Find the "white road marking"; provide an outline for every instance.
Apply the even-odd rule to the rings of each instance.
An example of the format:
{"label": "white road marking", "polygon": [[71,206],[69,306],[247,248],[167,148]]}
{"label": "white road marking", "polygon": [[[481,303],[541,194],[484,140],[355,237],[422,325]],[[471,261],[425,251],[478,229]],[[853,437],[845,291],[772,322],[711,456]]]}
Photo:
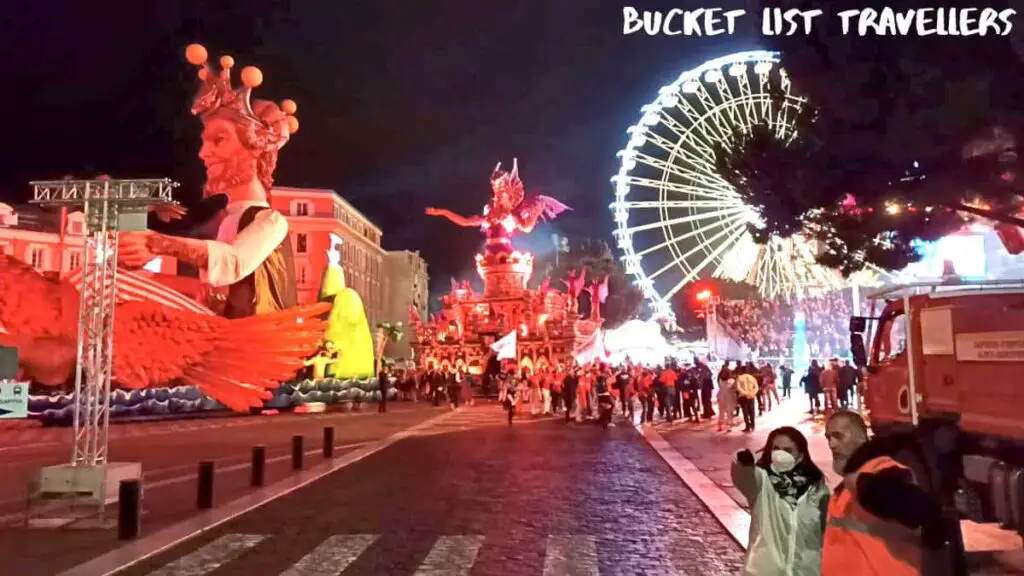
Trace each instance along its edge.
{"label": "white road marking", "polygon": [[227,534],[191,553],[149,574],[149,576],[204,576],[212,572],[221,566],[235,559],[247,550],[257,545],[267,537],[260,535]]}
{"label": "white road marking", "polygon": [[280,576],[336,576],[340,574],[368,548],[379,536],[357,534],[355,535],[338,535],[330,537]]}
{"label": "white road marking", "polygon": [[425,559],[416,572],[414,576],[468,576],[475,562],[478,552],[485,538],[481,536],[444,536],[439,538]]}
{"label": "white road marking", "polygon": [[599,576],[598,560],[596,542],[596,538],[592,536],[554,535],[548,537],[547,542],[543,576]]}

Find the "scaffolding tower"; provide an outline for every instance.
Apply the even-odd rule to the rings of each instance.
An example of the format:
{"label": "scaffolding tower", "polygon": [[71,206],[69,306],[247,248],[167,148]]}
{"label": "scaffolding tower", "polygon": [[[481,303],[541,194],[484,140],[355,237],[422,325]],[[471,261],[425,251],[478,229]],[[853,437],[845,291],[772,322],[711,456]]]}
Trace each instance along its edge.
{"label": "scaffolding tower", "polygon": [[105,505],[116,499],[118,481],[141,474],[139,464],[112,465],[108,459],[108,440],[114,317],[115,310],[119,231],[145,231],[150,206],[173,203],[171,192],[178,184],[168,179],[112,179],[103,177],[91,180],[33,181],[33,204],[83,209],[85,219],[85,240],[81,262],[82,270],[73,417],[73,444],[69,465],[49,467],[42,470],[34,486],[36,492],[50,498],[63,495],[96,503],[102,516]]}

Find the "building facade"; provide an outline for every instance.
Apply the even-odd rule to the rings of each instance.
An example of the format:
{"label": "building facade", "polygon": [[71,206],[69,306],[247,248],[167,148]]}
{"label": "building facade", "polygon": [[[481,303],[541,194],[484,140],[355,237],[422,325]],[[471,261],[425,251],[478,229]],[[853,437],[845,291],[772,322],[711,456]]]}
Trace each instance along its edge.
{"label": "building facade", "polygon": [[289,223],[289,236],[292,243],[300,303],[316,302],[323,272],[327,264],[327,253],[331,244],[331,232],[343,239],[340,249],[347,286],[355,290],[361,297],[372,329],[377,323],[385,319],[384,261],[386,253],[381,247],[382,231],[361,213],[332,190],[326,189],[275,187],[271,193],[271,206],[285,216]]}
{"label": "building facade", "polygon": [[[344,241],[340,249],[347,285],[359,293],[364,303],[371,328],[388,317],[385,290],[385,251],[380,247],[382,231],[332,190],[281,187],[272,190],[271,205],[285,216],[289,223],[289,236],[292,242],[300,304],[316,301],[331,242],[330,234],[334,233]],[[12,255],[44,272],[58,272],[63,276],[80,267],[84,237],[84,214],[80,212],[67,213],[63,237],[60,233],[62,216],[59,209],[45,209],[31,204],[12,206],[0,203],[0,254]],[[174,259],[162,258],[160,264],[146,267],[150,270],[172,275],[178,272]],[[407,306],[401,320],[408,318]]]}
{"label": "building facade", "polygon": [[84,214],[80,212],[70,212],[65,218],[63,239],[60,233],[62,217],[60,209],[46,209],[33,205],[21,205],[13,206],[0,203],[0,254],[10,255],[31,265],[41,272],[59,273],[65,275],[81,266],[84,240]]}
{"label": "building facade", "polygon": [[412,359],[411,340],[414,336],[409,325],[410,310],[415,310],[418,318],[426,319],[429,294],[429,280],[426,262],[417,251],[391,251],[386,253],[385,262],[385,290],[386,300],[384,320],[391,322],[400,322],[407,327],[406,336],[402,341],[389,345],[387,355],[397,358]]}

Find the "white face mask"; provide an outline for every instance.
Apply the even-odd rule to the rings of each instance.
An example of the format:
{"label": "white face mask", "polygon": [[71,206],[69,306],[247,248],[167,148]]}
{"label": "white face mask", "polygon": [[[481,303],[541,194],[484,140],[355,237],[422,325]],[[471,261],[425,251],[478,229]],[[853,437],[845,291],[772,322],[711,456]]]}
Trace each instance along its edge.
{"label": "white face mask", "polygon": [[774,450],[771,454],[771,466],[772,470],[778,473],[785,473],[791,471],[796,465],[796,460],[794,456],[788,452],[783,450]]}

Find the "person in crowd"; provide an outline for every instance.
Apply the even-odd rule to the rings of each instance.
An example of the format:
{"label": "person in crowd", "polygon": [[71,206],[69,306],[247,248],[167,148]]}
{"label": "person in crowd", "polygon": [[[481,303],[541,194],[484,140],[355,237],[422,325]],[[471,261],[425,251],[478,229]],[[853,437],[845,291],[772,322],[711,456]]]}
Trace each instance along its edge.
{"label": "person in crowd", "polygon": [[519,399],[518,397],[521,388],[515,385],[516,373],[510,369],[506,377],[509,384],[507,388],[504,400],[504,406],[507,412],[507,419],[509,427],[513,425],[513,421]]}
{"label": "person in crowd", "polygon": [[939,567],[929,565],[925,560],[942,563],[941,550],[946,541],[946,525],[940,504],[916,483],[912,471],[891,457],[897,448],[889,439],[869,439],[866,424],[860,415],[847,411],[839,411],[830,416],[826,424],[826,435],[833,458],[833,470],[843,476],[843,481],[835,490],[829,502],[823,551],[821,576],[843,576],[857,574],[873,574],[899,576],[934,574]]}
{"label": "person in crowd", "polygon": [[712,406],[712,398],[714,390],[714,379],[711,371],[707,364],[702,362],[698,362],[698,371],[700,383],[700,389],[701,403],[703,410],[703,417],[708,420],[713,419],[716,415]]}
{"label": "person in crowd", "polygon": [[655,383],[655,392],[657,400],[659,417],[663,420],[671,421],[671,411],[668,404],[669,394],[669,384],[670,382],[673,393],[677,376],[674,371],[669,368],[661,369],[657,380]]}
{"label": "person in crowd", "polygon": [[462,397],[462,390],[465,378],[462,367],[457,367],[451,372],[448,383],[448,392],[450,408],[453,410],[459,409]]}
{"label": "person in crowd", "polygon": [[806,437],[794,427],[782,427],[771,431],[759,459],[755,460],[754,454],[745,449],[737,453],[731,472],[733,483],[749,503],[751,514],[749,543],[742,576],[818,576],[821,572],[823,537],[829,493],[824,474],[812,461]]}
{"label": "person in crowd", "polygon": [[541,380],[543,377],[543,373],[540,369],[529,374],[527,381],[529,389],[530,415],[536,417],[539,413],[543,412],[543,400],[541,396]]}
{"label": "person in crowd", "polygon": [[620,396],[621,410],[622,414],[626,414],[628,398],[625,392],[630,379],[630,367],[628,364],[624,364],[619,366],[619,367],[615,374],[615,379],[614,388],[619,391]]}
{"label": "person in crowd", "polygon": [[802,384],[810,402],[810,413],[812,416],[820,412],[821,406],[819,397],[821,393],[820,383],[820,379],[821,368],[816,359],[811,361],[806,374],[802,379]]}
{"label": "person in crowd", "polygon": [[782,382],[782,397],[786,399],[791,399],[791,387],[793,371],[787,363],[782,363],[779,370]]}
{"label": "person in crowd", "polygon": [[726,361],[717,375],[719,388],[718,397],[718,432],[728,431],[733,428],[735,421],[735,410],[737,405],[738,399],[735,376],[733,371],[729,368],[730,362]]}
{"label": "person in crowd", "polygon": [[838,376],[838,390],[839,396],[838,398],[841,409],[849,409],[852,395],[856,393],[858,374],[857,370],[847,360],[843,360],[839,369]]}
{"label": "person in crowd", "polygon": [[552,415],[557,415],[562,405],[562,392],[566,376],[566,372],[564,366],[559,364],[553,375],[550,388],[551,400],[551,411]]}
{"label": "person in crowd", "polygon": [[654,373],[650,370],[644,370],[640,382],[640,391],[643,409],[641,420],[643,424],[649,425],[653,422],[657,398],[655,388],[656,387]]}
{"label": "person in crowd", "polygon": [[826,417],[837,411],[837,405],[839,378],[838,367],[838,359],[831,359],[826,365],[825,369],[821,373],[819,377],[819,382],[824,398],[824,407]]}
{"label": "person in crowd", "polygon": [[446,386],[447,375],[447,368],[445,368],[445,372],[437,371],[433,371],[433,378],[428,382],[430,387],[430,396],[435,407],[440,407]]}
{"label": "person in crowd", "polygon": [[682,409],[683,393],[685,385],[685,370],[673,362],[669,368],[675,375],[674,385],[668,389],[668,396],[669,408],[671,412],[671,421],[682,419]]}
{"label": "person in crowd", "polygon": [[749,367],[742,367],[736,378],[736,388],[739,400],[739,403],[745,425],[744,432],[753,432],[755,428],[755,404],[759,391],[758,383],[756,377],[750,373]]}
{"label": "person in crowd", "polygon": [[552,414],[551,391],[551,386],[553,378],[553,372],[550,367],[546,367],[541,373],[539,383],[542,408],[542,414],[547,416]]}
{"label": "person in crowd", "polygon": [[580,374],[579,366],[573,366],[567,370],[563,381],[562,396],[565,409],[565,422],[568,424],[571,420],[575,419],[576,402],[578,393]]}
{"label": "person in crowd", "polygon": [[743,368],[744,373],[751,375],[756,379],[758,387],[757,393],[755,398],[757,409],[757,415],[759,416],[763,414],[765,410],[764,387],[764,383],[761,376],[761,371],[756,366],[753,361],[748,361]]}
{"label": "person in crowd", "polygon": [[776,374],[770,362],[765,362],[760,371],[763,384],[763,395],[769,411],[773,405],[772,399],[776,405],[781,404],[776,384]]}
{"label": "person in crowd", "polygon": [[378,413],[386,413],[387,409],[387,402],[390,391],[393,376],[390,367],[381,362],[377,375],[380,397],[378,404]]}
{"label": "person in crowd", "polygon": [[685,371],[682,383],[683,407],[683,415],[689,422],[699,422],[700,419],[698,402],[699,388],[698,374],[696,368],[692,368]]}

